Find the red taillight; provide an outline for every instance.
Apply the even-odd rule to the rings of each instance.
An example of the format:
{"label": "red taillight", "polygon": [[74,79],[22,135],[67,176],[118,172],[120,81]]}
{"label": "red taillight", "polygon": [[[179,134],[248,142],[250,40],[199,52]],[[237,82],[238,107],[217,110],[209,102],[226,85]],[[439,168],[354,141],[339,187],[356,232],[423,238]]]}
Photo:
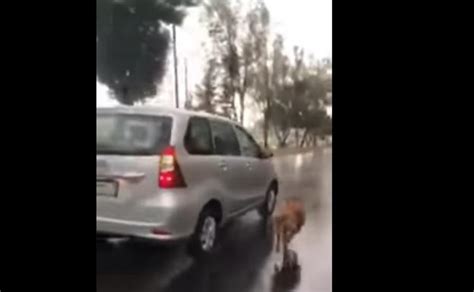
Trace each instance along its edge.
{"label": "red taillight", "polygon": [[186,187],[186,185],[178,164],[176,152],[174,147],[170,146],[165,148],[161,155],[160,160],[158,180],[158,184],[160,188],[171,188]]}
{"label": "red taillight", "polygon": [[151,231],[153,234],[158,235],[170,235],[170,231],[169,233],[168,231],[157,228],[153,228]]}

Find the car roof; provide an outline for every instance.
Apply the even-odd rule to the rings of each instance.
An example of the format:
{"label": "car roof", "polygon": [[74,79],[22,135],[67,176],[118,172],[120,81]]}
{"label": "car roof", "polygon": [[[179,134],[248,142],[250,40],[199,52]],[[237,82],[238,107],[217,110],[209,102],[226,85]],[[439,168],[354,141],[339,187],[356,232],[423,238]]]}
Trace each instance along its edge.
{"label": "car roof", "polygon": [[158,106],[117,106],[113,107],[109,107],[105,108],[97,107],[97,113],[108,113],[131,114],[156,115],[170,115],[178,117],[184,117],[195,116],[208,118],[221,120],[227,122],[237,125],[239,124],[227,118],[212,114],[204,112],[173,108],[174,107]]}

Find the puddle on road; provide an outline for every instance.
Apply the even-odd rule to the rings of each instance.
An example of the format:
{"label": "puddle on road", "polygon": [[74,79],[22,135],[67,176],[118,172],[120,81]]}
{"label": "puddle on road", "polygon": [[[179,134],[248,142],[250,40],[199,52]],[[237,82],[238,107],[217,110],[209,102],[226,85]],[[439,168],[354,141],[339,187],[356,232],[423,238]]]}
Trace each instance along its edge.
{"label": "puddle on road", "polygon": [[297,169],[301,167],[303,163],[303,154],[297,154],[295,157],[295,168],[297,168]]}

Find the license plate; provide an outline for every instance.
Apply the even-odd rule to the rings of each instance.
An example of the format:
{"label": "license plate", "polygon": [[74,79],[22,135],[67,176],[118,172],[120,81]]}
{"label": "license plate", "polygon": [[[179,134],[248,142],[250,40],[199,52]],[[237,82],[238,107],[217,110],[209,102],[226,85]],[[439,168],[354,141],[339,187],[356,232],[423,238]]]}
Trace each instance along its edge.
{"label": "license plate", "polygon": [[116,182],[104,181],[97,181],[97,196],[112,197],[116,197],[117,195],[117,193],[118,187]]}

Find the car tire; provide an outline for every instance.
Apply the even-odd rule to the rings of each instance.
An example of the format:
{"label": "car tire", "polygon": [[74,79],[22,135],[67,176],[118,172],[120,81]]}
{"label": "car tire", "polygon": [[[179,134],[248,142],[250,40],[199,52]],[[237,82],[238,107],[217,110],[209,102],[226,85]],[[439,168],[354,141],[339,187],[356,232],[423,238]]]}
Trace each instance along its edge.
{"label": "car tire", "polygon": [[271,217],[275,209],[276,204],[277,200],[277,192],[275,187],[271,186],[267,192],[266,195],[264,203],[258,210],[258,212],[263,219],[266,220],[270,217]]}
{"label": "car tire", "polygon": [[199,258],[204,257],[211,255],[214,251],[216,246],[218,234],[219,224],[217,212],[211,207],[206,207],[199,216],[195,231],[189,243],[188,250],[191,256]]}

